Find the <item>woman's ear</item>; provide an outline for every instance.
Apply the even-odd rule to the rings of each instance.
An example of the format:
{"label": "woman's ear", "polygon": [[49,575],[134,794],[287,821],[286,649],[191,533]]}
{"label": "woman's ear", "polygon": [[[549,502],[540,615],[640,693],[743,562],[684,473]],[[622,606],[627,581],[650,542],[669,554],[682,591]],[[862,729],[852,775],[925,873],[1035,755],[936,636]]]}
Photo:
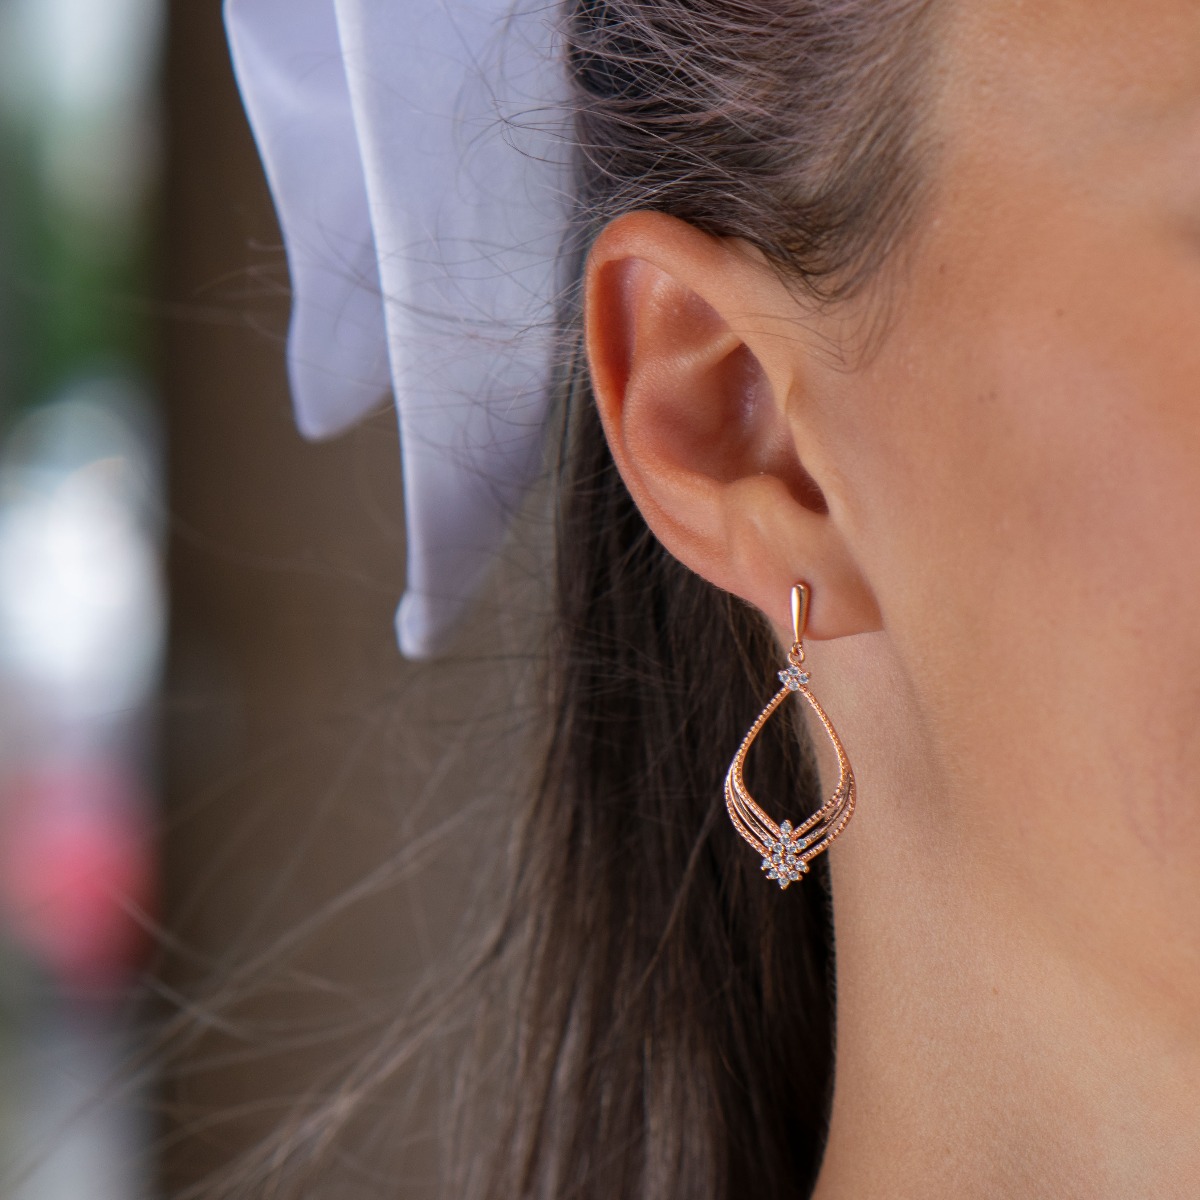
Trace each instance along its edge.
{"label": "woman's ear", "polygon": [[790,629],[790,588],[799,579],[813,587],[808,636],[830,638],[880,628],[879,607],[839,527],[822,482],[835,477],[836,464],[823,463],[817,420],[807,420],[806,385],[818,359],[799,304],[762,258],[738,241],[716,238],[664,213],[636,212],[615,219],[599,235],[587,259],[584,336],[596,399],[616,465],[647,523],[669,552],[714,584],[749,601],[766,614],[781,633]]}

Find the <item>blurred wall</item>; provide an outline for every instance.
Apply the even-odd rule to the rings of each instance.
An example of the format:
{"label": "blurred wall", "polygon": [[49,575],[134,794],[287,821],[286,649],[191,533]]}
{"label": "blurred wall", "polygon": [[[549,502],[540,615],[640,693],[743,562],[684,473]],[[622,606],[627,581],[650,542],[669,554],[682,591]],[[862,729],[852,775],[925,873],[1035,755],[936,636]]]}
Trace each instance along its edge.
{"label": "blurred wall", "polygon": [[[481,699],[466,686],[472,634],[453,664],[413,665],[401,660],[392,637],[392,613],[402,589],[404,547],[398,450],[390,411],[330,445],[304,444],[293,428],[282,363],[287,279],[270,203],[231,77],[217,0],[173,2],[165,83],[169,115],[162,367],[169,435],[171,646],[165,704],[164,945],[157,975],[169,1031],[163,1092],[163,1180],[170,1196],[216,1178],[307,1094],[333,1088],[340,1068],[367,1053],[421,970],[437,961],[462,914],[452,855],[426,835],[448,816],[447,797],[468,796],[490,733],[477,720]],[[422,1196],[433,1171],[420,1118],[430,1083],[402,1077],[347,1153],[329,1195]]]}

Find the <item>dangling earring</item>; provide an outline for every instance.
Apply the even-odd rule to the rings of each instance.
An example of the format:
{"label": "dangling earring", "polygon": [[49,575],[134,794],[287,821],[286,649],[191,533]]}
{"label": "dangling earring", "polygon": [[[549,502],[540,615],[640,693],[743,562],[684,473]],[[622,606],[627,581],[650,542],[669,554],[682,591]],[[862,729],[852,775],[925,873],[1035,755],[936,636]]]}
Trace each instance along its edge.
{"label": "dangling earring", "polygon": [[[794,637],[786,668],[778,672],[783,687],[769,702],[745,736],[725,777],[726,806],[736,831],[762,856],[762,870],[784,890],[808,873],[811,860],[828,848],[849,822],[855,806],[855,781],[853,771],[834,727],[819,702],[808,689],[810,674],[804,667],[805,656],[802,640],[806,630],[810,590],[802,581],[792,587],[792,610]],[[777,825],[750,795],[744,783],[743,768],[747,752],[767,720],[791,692],[798,692],[812,707],[832,741],[839,762],[839,779],[836,789],[824,805],[796,828],[787,820]]]}

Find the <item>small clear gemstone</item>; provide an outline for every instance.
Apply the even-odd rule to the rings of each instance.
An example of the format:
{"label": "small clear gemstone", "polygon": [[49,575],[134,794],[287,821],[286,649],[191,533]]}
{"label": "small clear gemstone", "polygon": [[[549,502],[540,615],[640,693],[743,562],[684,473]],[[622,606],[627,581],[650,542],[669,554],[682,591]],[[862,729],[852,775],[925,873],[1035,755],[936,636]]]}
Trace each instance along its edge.
{"label": "small clear gemstone", "polygon": [[797,881],[800,877],[801,871],[794,869],[788,870],[788,879],[791,881]]}
{"label": "small clear gemstone", "polygon": [[793,664],[778,672],[778,676],[781,681],[789,690],[796,691],[809,680],[809,674]]}
{"label": "small clear gemstone", "polygon": [[780,826],[780,832],[785,838],[790,836],[793,831],[793,827],[789,821],[785,820]]}
{"label": "small clear gemstone", "polygon": [[764,871],[769,870],[772,864],[769,858],[763,858],[762,861],[761,866]]}

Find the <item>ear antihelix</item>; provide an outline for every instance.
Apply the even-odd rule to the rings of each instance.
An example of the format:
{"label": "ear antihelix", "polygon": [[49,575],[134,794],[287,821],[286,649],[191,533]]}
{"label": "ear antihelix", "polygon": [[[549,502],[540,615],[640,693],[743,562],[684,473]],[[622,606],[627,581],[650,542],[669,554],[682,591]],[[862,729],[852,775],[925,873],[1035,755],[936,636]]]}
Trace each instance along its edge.
{"label": "ear antihelix", "polygon": [[[833,724],[809,687],[811,676],[805,665],[803,638],[806,628],[811,590],[805,582],[793,584],[791,597],[794,639],[785,667],[777,673],[782,685],[745,735],[725,777],[726,806],[735,829],[762,857],[762,871],[783,890],[809,873],[811,861],[826,850],[845,828],[854,812],[856,788],[853,770]],[[777,824],[750,794],[744,782],[743,771],[747,753],[766,722],[792,692],[801,696],[813,709],[833,744],[839,766],[839,780],[832,794],[819,809],[794,827],[789,819]]]}

